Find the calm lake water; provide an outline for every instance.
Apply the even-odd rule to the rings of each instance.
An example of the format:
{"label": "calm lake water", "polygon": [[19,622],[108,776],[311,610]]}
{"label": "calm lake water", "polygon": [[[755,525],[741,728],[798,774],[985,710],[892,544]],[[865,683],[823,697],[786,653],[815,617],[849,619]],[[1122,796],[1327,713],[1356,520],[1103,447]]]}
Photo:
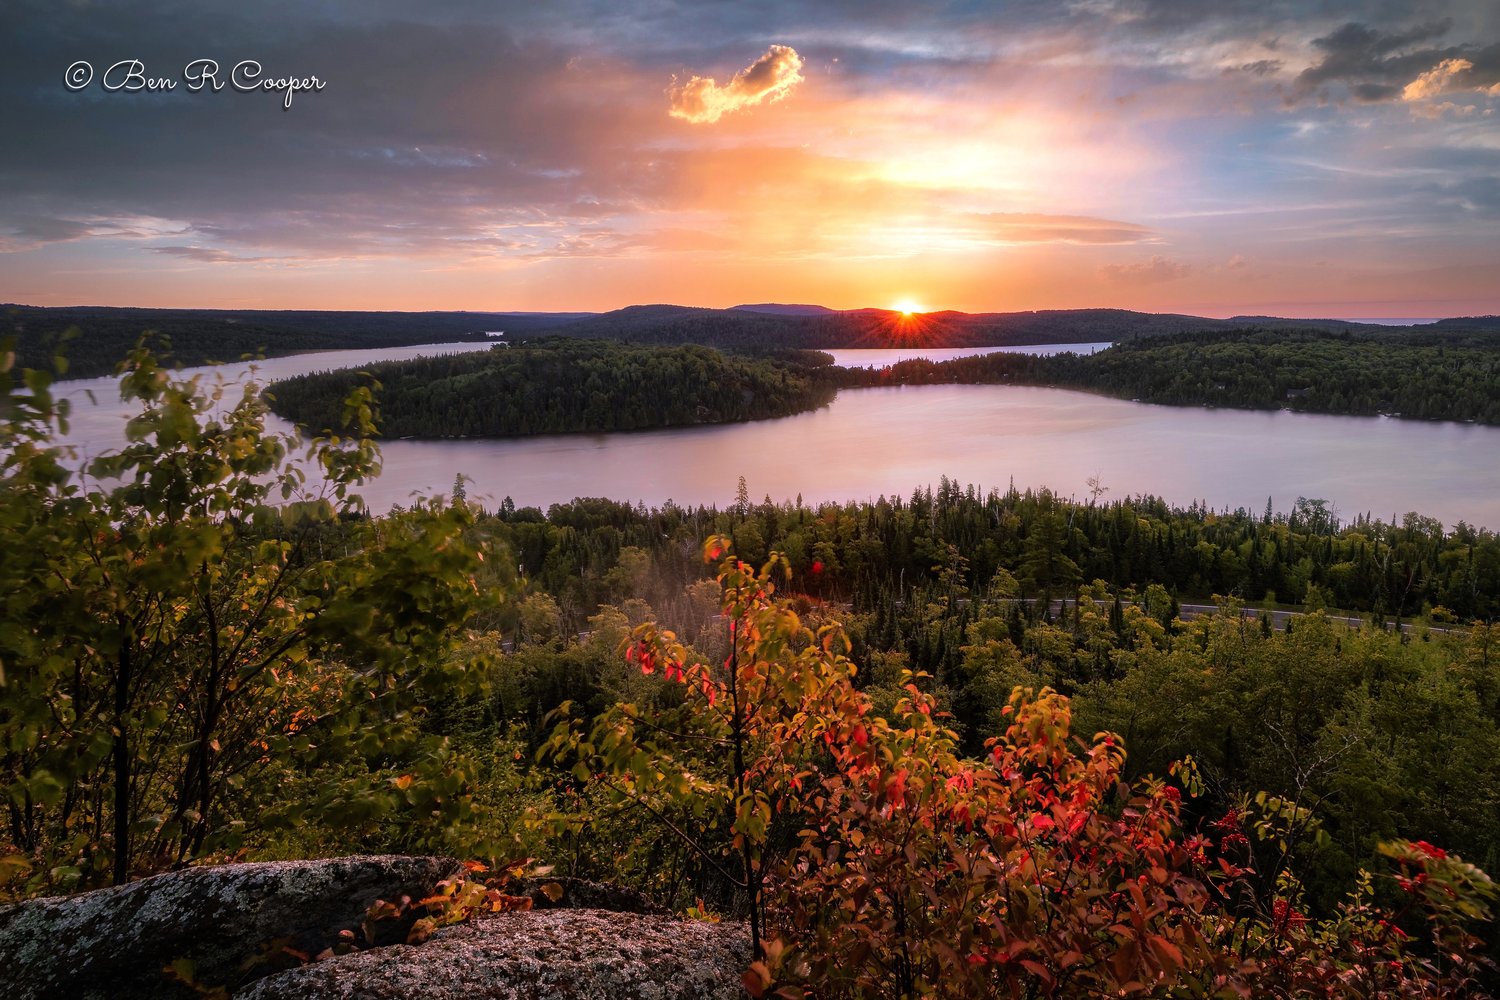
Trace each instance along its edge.
{"label": "calm lake water", "polygon": [[[468,495],[493,507],[507,494],[519,505],[545,506],[584,495],[659,504],[731,503],[741,474],[755,499],[856,500],[910,494],[915,486],[936,485],[941,476],[982,487],[1048,487],[1064,496],[1087,496],[1087,479],[1097,475],[1111,498],[1151,492],[1181,506],[1201,499],[1214,508],[1263,509],[1268,496],[1284,511],[1300,496],[1329,499],[1345,519],[1367,511],[1386,520],[1412,510],[1443,520],[1500,528],[1500,427],[1272,412],[1154,406],[1076,392],[1038,387],[937,385],[847,390],[825,409],[777,420],[624,434],[563,435],[514,440],[384,442],[384,474],[361,491],[373,510],[382,511],[422,494],[447,493],[458,471],[469,477]],[[125,414],[112,379],[68,382],[58,387],[75,400],[70,441],[86,457],[121,445]],[[438,346],[309,355],[258,362],[259,380],[392,358],[474,349],[485,345]],[[236,364],[208,370],[227,379],[243,378],[248,365]],[[837,351],[843,363],[869,363],[847,355],[893,353]]]}

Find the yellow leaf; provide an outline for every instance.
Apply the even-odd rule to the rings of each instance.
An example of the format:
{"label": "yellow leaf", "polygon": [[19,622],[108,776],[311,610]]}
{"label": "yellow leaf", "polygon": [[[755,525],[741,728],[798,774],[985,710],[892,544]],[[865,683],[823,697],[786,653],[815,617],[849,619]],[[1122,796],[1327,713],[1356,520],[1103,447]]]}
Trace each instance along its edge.
{"label": "yellow leaf", "polygon": [[437,928],[436,922],[431,917],[423,917],[414,923],[408,935],[406,943],[411,946],[423,943],[434,933]]}

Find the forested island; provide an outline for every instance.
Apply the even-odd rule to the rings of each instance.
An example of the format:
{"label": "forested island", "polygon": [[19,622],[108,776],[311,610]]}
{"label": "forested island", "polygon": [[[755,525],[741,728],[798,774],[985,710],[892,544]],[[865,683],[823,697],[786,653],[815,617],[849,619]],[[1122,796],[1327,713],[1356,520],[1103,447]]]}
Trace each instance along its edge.
{"label": "forested island", "polygon": [[381,386],[376,396],[384,433],[391,437],[501,437],[551,433],[624,431],[781,417],[828,404],[836,393],[829,355],[807,351],[783,351],[753,355],[728,354],[702,346],[661,347],[558,338],[543,338],[481,352],[446,355],[301,376],[276,383],[269,395],[274,411],[314,431],[337,430],[343,426],[343,400],[352,390],[374,378]]}

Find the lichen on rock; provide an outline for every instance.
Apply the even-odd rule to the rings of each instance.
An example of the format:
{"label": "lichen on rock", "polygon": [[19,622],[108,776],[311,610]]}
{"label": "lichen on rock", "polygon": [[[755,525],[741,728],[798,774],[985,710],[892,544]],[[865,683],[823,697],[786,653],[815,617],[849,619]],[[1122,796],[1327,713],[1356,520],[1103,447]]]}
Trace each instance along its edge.
{"label": "lichen on rock", "polygon": [[339,956],[262,979],[235,996],[235,1000],[529,1000],[743,1000],[747,995],[739,977],[750,961],[748,933],[742,924],[692,921],[661,915],[560,908],[498,914],[444,929],[420,946],[398,945]]}

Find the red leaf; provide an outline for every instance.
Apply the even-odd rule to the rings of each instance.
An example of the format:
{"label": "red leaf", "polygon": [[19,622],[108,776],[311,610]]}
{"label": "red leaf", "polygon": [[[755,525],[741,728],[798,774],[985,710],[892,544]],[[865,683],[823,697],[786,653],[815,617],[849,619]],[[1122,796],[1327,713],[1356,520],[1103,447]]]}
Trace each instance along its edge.
{"label": "red leaf", "polygon": [[1029,959],[1023,959],[1019,964],[1045,983],[1050,985],[1053,981],[1053,976],[1051,970],[1044,965],[1036,961]]}

